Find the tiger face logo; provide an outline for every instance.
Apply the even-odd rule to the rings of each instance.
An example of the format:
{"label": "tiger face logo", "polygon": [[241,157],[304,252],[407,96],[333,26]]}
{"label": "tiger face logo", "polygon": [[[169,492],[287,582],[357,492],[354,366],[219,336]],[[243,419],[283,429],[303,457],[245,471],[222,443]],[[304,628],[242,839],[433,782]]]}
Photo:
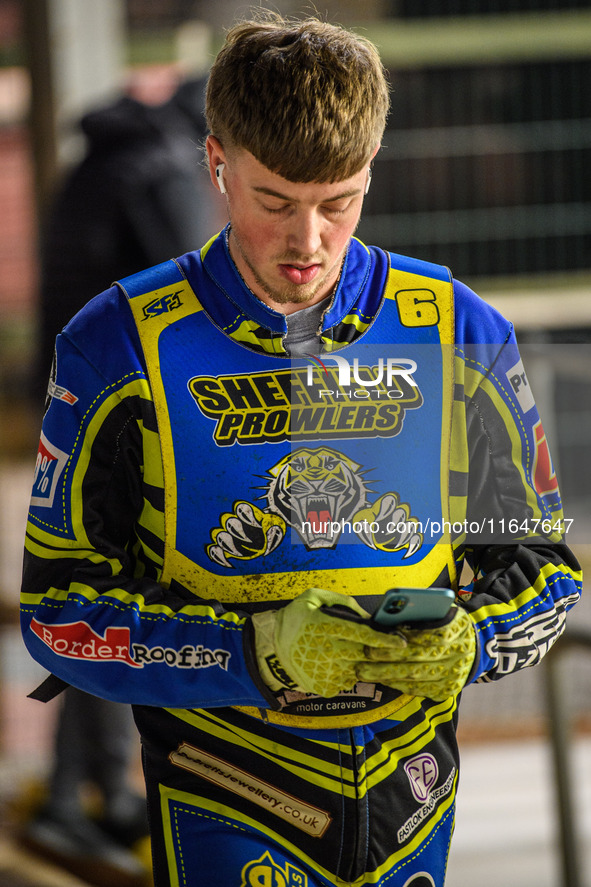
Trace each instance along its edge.
{"label": "tiger face logo", "polygon": [[283,541],[288,527],[292,528],[309,550],[334,548],[346,528],[365,545],[374,550],[387,552],[402,551],[404,559],[411,556],[422,546],[423,538],[417,518],[412,516],[409,503],[400,500],[399,492],[389,491],[371,501],[369,497],[373,493],[364,479],[362,467],[343,453],[328,447],[300,447],[281,459],[266,472],[263,499],[267,501],[267,508],[240,498],[234,502],[231,510],[220,515],[219,525],[211,530],[211,540],[206,546],[208,557],[219,565],[232,568],[234,560],[249,560],[270,555]]}
{"label": "tiger face logo", "polygon": [[336,527],[351,519],[357,512],[367,504],[367,488],[360,472],[361,466],[340,452],[328,447],[315,448],[299,448],[281,460],[268,471],[271,478],[268,488],[267,497],[269,510],[281,516],[287,524],[296,530],[304,543],[311,549],[334,547],[340,534]]}

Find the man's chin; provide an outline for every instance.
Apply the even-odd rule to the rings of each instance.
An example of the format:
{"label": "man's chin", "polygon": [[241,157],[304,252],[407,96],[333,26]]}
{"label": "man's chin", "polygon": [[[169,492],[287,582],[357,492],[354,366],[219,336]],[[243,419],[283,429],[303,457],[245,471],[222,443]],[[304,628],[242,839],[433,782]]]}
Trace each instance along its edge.
{"label": "man's chin", "polygon": [[296,305],[300,307],[304,307],[312,303],[318,298],[318,294],[322,291],[322,281],[316,281],[312,284],[304,285],[306,284],[299,285],[287,284],[275,286],[270,286],[265,282],[259,279],[258,284],[259,293],[264,291],[265,297],[264,301],[269,301],[279,306]]}
{"label": "man's chin", "polygon": [[302,287],[294,288],[289,291],[276,292],[267,291],[267,295],[272,302],[280,306],[291,305],[297,305],[301,307],[305,307],[313,302],[317,294],[317,289],[312,291],[308,290],[304,291]]}

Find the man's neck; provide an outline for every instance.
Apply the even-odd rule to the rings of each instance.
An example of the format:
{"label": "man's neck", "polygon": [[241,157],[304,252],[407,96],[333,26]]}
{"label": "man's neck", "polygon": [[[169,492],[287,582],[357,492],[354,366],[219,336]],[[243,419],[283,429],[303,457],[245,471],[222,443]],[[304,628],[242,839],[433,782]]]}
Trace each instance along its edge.
{"label": "man's neck", "polygon": [[252,271],[243,256],[239,246],[232,234],[231,225],[226,233],[226,241],[230,256],[244,284],[255,297],[272,309],[287,316],[325,301],[329,297],[333,295],[341,276],[344,259],[344,255],[339,267],[334,274],[318,292],[313,294],[310,299],[306,301],[288,302],[278,301],[257,282]]}

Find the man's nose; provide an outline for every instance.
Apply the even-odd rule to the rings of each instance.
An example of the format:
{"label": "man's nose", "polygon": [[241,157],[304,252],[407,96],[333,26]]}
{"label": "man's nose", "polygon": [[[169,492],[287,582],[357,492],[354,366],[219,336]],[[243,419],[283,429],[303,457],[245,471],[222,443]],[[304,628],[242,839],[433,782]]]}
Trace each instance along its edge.
{"label": "man's nose", "polygon": [[302,210],[295,213],[291,220],[288,235],[288,244],[289,248],[305,256],[311,256],[317,253],[321,245],[321,227],[322,221],[315,211]]}

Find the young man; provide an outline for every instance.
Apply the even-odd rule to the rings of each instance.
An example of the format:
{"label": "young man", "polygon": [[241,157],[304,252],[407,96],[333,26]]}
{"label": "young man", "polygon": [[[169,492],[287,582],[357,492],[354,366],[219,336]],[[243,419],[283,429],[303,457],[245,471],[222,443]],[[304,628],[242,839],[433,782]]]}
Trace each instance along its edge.
{"label": "young man", "polygon": [[[538,661],[560,634],[580,586],[579,567],[562,540],[562,508],[543,433],[509,324],[441,267],[366,247],[353,237],[389,109],[387,84],[375,49],[364,40],[323,22],[246,21],[231,30],[210,74],[207,99],[209,164],[213,183],[226,195],[230,224],[200,250],[127,278],[93,300],[58,336],[56,364],[42,434],[31,506],[23,594],[24,637],[32,654],[60,679],[107,698],[132,702],[142,737],[157,887],[168,885],[442,885],[452,830],[458,759],[455,733],[459,692],[471,680],[492,680]],[[456,600],[446,619],[389,631],[369,617],[389,587],[453,588]],[[459,575],[466,559],[475,581],[460,588]]]}

